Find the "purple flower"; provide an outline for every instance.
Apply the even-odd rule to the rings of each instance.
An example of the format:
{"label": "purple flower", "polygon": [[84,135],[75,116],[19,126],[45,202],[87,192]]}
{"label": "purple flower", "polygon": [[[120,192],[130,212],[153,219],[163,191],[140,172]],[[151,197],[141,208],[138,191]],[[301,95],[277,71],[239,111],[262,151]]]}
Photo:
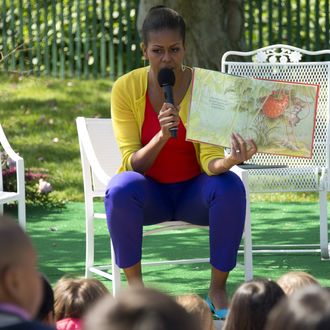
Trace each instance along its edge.
{"label": "purple flower", "polygon": [[10,167],[12,168],[7,168],[2,171],[3,178],[8,177],[10,177],[16,174],[16,167]]}
{"label": "purple flower", "polygon": [[7,159],[7,167],[11,168],[15,168],[16,170],[16,162],[12,159],[9,157]]}
{"label": "purple flower", "polygon": [[44,179],[48,177],[48,175],[40,172],[36,173],[35,173],[31,170],[26,170],[25,175],[26,182],[27,181],[31,181],[35,180]]}

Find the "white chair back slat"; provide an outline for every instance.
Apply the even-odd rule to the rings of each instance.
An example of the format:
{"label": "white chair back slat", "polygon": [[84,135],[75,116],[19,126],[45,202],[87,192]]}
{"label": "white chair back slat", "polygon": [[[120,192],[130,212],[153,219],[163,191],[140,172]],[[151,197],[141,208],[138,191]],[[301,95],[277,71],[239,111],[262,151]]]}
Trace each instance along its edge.
{"label": "white chair back slat", "polygon": [[[114,136],[111,119],[97,119],[85,118],[86,126],[89,133],[89,137],[96,156],[101,166],[107,174],[111,177],[115,174],[119,167],[121,163],[121,155]],[[93,190],[96,194],[98,193],[104,197],[105,185],[97,179],[92,171],[92,184]]]}

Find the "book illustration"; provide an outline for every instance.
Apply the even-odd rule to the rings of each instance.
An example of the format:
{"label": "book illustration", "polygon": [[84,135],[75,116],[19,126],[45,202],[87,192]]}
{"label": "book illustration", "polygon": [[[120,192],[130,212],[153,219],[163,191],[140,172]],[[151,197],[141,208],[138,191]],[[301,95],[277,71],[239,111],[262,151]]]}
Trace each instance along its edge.
{"label": "book illustration", "polygon": [[232,132],[237,132],[245,139],[253,139],[258,147],[258,152],[311,158],[312,153],[314,128],[315,124],[316,108],[319,86],[307,84],[265,80],[231,75],[209,70],[194,68],[192,97],[188,120],[187,139],[226,147],[230,147],[230,137]]}

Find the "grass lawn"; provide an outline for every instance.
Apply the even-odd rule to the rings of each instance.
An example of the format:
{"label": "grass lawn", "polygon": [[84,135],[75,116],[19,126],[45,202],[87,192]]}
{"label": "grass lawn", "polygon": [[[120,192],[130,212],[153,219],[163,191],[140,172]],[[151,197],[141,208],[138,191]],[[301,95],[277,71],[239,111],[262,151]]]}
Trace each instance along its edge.
{"label": "grass lawn", "polygon": [[2,75],[0,91],[0,121],[12,146],[24,159],[26,168],[44,168],[48,170],[50,175],[49,181],[53,185],[54,193],[58,198],[74,201],[83,200],[83,190],[79,149],[75,120],[77,116],[94,117],[110,117],[110,92],[112,84],[111,80],[61,80],[49,78],[43,78],[27,77],[19,78],[15,76],[10,77]]}

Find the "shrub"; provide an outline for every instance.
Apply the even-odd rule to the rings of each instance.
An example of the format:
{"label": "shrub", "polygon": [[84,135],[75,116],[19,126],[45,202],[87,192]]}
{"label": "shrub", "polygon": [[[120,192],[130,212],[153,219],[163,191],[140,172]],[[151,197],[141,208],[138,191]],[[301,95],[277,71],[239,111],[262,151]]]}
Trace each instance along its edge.
{"label": "shrub", "polygon": [[[52,194],[53,189],[51,184],[46,180],[49,180],[49,176],[48,171],[42,168],[29,168],[25,170],[25,182],[26,204],[34,206],[40,206],[44,208],[61,208],[65,206],[65,201],[55,198]],[[11,160],[5,152],[1,152],[1,162],[3,181],[3,191],[16,191],[17,187],[16,170],[16,166],[15,162]]]}

